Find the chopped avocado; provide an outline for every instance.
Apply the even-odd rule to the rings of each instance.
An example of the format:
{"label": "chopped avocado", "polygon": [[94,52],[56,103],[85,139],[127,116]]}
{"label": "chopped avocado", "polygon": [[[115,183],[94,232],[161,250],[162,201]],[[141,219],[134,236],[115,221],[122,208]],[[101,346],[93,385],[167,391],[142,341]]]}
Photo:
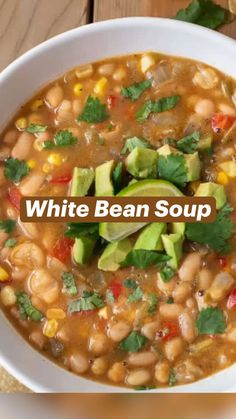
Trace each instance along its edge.
{"label": "chopped avocado", "polygon": [[179,151],[175,148],[169,145],[170,144],[166,144],[164,145],[158,149],[157,148],[157,152],[160,156],[161,155],[165,157],[171,154],[183,154],[183,153]]}
{"label": "chopped avocado", "polygon": [[171,235],[164,234],[161,236],[164,248],[167,254],[167,255],[171,257],[170,261],[166,262],[174,269],[178,269],[178,264],[182,257],[182,248],[184,237],[180,234],[176,233],[174,234],[169,234]]}
{"label": "chopped avocado", "polygon": [[187,180],[188,182],[197,180],[200,178],[201,164],[199,157],[198,152],[196,152],[192,154],[184,154],[185,158],[187,170]]}
{"label": "chopped avocado", "polygon": [[94,170],[89,168],[81,168],[75,167],[73,173],[71,188],[71,193],[69,194],[73,197],[85,196],[88,192],[94,180]]}
{"label": "chopped avocado", "polygon": [[172,230],[171,230],[175,235],[175,233],[180,234],[183,236],[185,232],[186,224],[183,222],[174,222],[171,224]]}
{"label": "chopped avocado", "polygon": [[221,209],[225,204],[227,200],[226,194],[223,186],[212,182],[207,182],[205,183],[201,183],[198,187],[195,193],[195,196],[202,197],[214,197],[216,200],[216,209]]}
{"label": "chopped avocado", "polygon": [[236,177],[236,163],[233,161],[226,161],[226,162],[219,164],[219,166],[228,176],[232,178]]}
{"label": "chopped avocado", "polygon": [[157,178],[157,165],[158,155],[155,150],[153,150],[146,148],[136,147],[128,156],[125,161],[125,164],[128,172],[135,177],[140,178]]}
{"label": "chopped avocado", "polygon": [[212,135],[208,134],[207,136],[203,137],[201,137],[198,144],[198,148],[200,151],[204,151],[210,149],[212,145],[213,137]]}
{"label": "chopped avocado", "polygon": [[112,175],[114,168],[115,164],[114,160],[111,160],[99,166],[95,169],[95,195],[98,196],[102,196],[104,197],[109,196],[113,196],[114,194],[114,189],[112,181]]}
{"label": "chopped avocado", "polygon": [[76,238],[75,241],[72,252],[75,262],[79,264],[86,264],[89,260],[92,255],[96,241],[97,240],[91,237],[90,237],[82,236],[84,237]]}
{"label": "chopped avocado", "polygon": [[125,237],[125,239],[108,244],[107,246],[100,257],[98,261],[98,268],[104,271],[115,271],[119,269],[120,265],[125,259],[127,255],[132,249],[132,245],[129,239]]}
{"label": "chopped avocado", "polygon": [[163,248],[161,237],[161,235],[165,233],[167,228],[167,224],[160,222],[155,222],[157,223],[152,223],[145,227],[141,232],[138,238],[135,243],[134,248],[134,249],[153,250],[162,250]]}

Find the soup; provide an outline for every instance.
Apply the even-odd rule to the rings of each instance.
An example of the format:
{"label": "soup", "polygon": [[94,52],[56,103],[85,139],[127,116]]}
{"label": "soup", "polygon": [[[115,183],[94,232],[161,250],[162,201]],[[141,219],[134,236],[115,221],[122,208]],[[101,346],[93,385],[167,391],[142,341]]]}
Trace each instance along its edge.
{"label": "soup", "polygon": [[[209,375],[234,363],[236,359],[236,255],[234,245],[234,208],[236,204],[235,181],[236,86],[233,80],[207,65],[193,61],[151,53],[115,58],[74,69],[41,91],[23,107],[1,135],[0,150],[0,265],[1,305],[5,313],[28,342],[60,365],[76,374],[115,385],[138,389],[145,389],[189,383]],[[23,223],[19,216],[21,196],[94,196],[111,196],[117,194],[124,196],[212,196],[216,199],[217,217],[215,223],[171,223],[132,224],[106,223],[97,224],[81,223]]]}

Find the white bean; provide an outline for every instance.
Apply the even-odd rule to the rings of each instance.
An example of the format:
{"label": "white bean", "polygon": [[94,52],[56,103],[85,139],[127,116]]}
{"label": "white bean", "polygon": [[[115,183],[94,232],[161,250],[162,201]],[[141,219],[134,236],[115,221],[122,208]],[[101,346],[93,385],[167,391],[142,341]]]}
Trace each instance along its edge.
{"label": "white bean", "polygon": [[188,342],[189,343],[193,342],[196,337],[195,321],[189,310],[185,310],[179,317],[179,324],[181,332],[182,337],[183,335],[184,340]]}
{"label": "white bean", "polygon": [[71,369],[76,373],[78,374],[82,374],[86,372],[89,368],[89,364],[88,359],[85,354],[83,354],[79,352],[76,352],[71,355],[69,360]]}
{"label": "white bean", "polygon": [[23,160],[28,159],[29,156],[32,148],[34,139],[35,139],[33,135],[27,132],[22,132],[19,137],[15,145],[12,150],[11,155],[14,158],[18,158],[16,159]]}
{"label": "white bean", "polygon": [[99,355],[106,352],[107,351],[109,346],[109,341],[105,334],[100,333],[96,333],[90,337],[89,344],[89,351],[93,352],[94,354]]}
{"label": "white bean", "polygon": [[172,278],[169,282],[164,282],[160,276],[160,275],[158,272],[157,287],[162,293],[163,293],[168,296],[172,293],[175,287],[176,282],[177,278],[177,277]]}
{"label": "white bean", "polygon": [[6,132],[5,136],[4,134],[3,142],[7,144],[12,145],[17,139],[18,135],[18,131],[14,130],[9,130],[11,131]]}
{"label": "white bean", "polygon": [[28,287],[31,294],[36,296],[38,297],[47,304],[49,304],[53,303],[57,300],[59,293],[59,287],[57,282],[53,276],[45,269],[36,269],[31,275],[28,281]]}
{"label": "white bean", "polygon": [[108,378],[112,381],[116,383],[123,382],[125,378],[126,369],[123,363],[121,362],[117,362],[112,365],[108,372]]}
{"label": "white bean", "polygon": [[10,155],[10,148],[8,147],[2,147],[0,150],[0,161],[3,161],[7,159]]}
{"label": "white bean", "polygon": [[159,312],[162,318],[166,319],[167,320],[176,320],[183,311],[183,306],[180,304],[174,304],[176,303],[171,304],[163,303],[165,304],[161,304],[159,308]]}
{"label": "white bean", "polygon": [[184,347],[182,338],[178,337],[176,337],[166,342],[164,348],[165,354],[168,360],[172,362],[183,352]]}
{"label": "white bean", "polygon": [[95,359],[92,365],[91,370],[93,373],[94,374],[100,376],[100,375],[104,375],[107,370],[108,366],[108,364],[107,360],[103,357],[100,357]]}
{"label": "white bean", "polygon": [[183,281],[187,281],[192,282],[200,269],[201,265],[201,256],[200,254],[195,252],[188,255],[184,260],[180,268],[179,273],[179,278]]}
{"label": "white bean", "polygon": [[146,384],[151,379],[151,375],[149,371],[144,369],[140,369],[136,370],[130,371],[126,378],[126,383],[131,386],[137,386]]}
{"label": "white bean", "polygon": [[213,280],[213,275],[211,271],[208,269],[204,268],[200,270],[198,276],[198,286],[200,290],[207,290],[210,286]]}
{"label": "white bean", "polygon": [[175,303],[184,303],[191,293],[191,286],[189,282],[182,282],[178,284],[177,284],[172,294]]}
{"label": "white bean", "polygon": [[155,378],[159,383],[163,384],[167,384],[169,380],[170,368],[170,367],[167,361],[162,361],[158,363],[155,368]]}
{"label": "white bean", "polygon": [[231,116],[236,116],[236,112],[235,108],[232,107],[227,104],[223,103],[222,103],[220,104],[219,105],[219,110],[224,114]]}
{"label": "white bean", "polygon": [[230,323],[227,328],[225,336],[226,340],[232,343],[236,343],[236,323]]}
{"label": "white bean", "polygon": [[196,103],[195,108],[195,112],[203,117],[207,119],[211,117],[214,113],[215,111],[215,107],[214,102],[208,99],[201,99]]}
{"label": "white bean", "polygon": [[21,181],[19,188],[22,195],[25,196],[30,196],[34,195],[39,191],[45,180],[46,176],[46,175],[41,172],[37,171],[32,171],[26,178]]}
{"label": "white bean", "polygon": [[19,217],[18,220],[18,226],[21,230],[22,233],[26,236],[31,239],[37,239],[39,235],[39,232],[36,224],[34,223],[26,222],[22,222]]}
{"label": "white bean", "polygon": [[46,95],[46,101],[51,108],[57,108],[62,101],[64,96],[64,92],[61,86],[56,85],[56,86],[51,87],[48,91]]}
{"label": "white bean", "polygon": [[161,323],[160,320],[155,320],[157,321],[150,322],[144,325],[141,330],[142,334],[146,337],[151,340],[154,339],[156,333],[160,327]]}
{"label": "white bean", "polygon": [[103,76],[111,76],[113,73],[115,68],[115,64],[113,63],[107,63],[100,65],[98,69],[98,73]]}
{"label": "white bean", "polygon": [[124,80],[127,76],[127,72],[126,71],[123,67],[120,67],[114,72],[113,77],[114,80],[119,82],[120,81]]}
{"label": "white bean", "polygon": [[108,332],[110,338],[115,342],[119,342],[125,338],[129,333],[131,329],[130,325],[126,322],[122,321],[120,321],[115,324],[111,326]]}
{"label": "white bean", "polygon": [[10,286],[5,286],[1,291],[0,295],[2,303],[5,306],[10,306],[15,304],[17,300],[15,293],[14,288]]}
{"label": "white bean", "polygon": [[157,355],[154,353],[150,351],[144,351],[146,352],[132,353],[130,354],[127,360],[130,365],[135,366],[143,366],[145,367],[154,364],[157,360]]}
{"label": "white bean", "polygon": [[220,301],[225,298],[228,293],[231,289],[235,282],[234,278],[227,272],[220,272],[220,273],[216,275],[208,291],[208,293],[213,301],[217,302]]}
{"label": "white bean", "polygon": [[41,267],[45,264],[46,259],[44,254],[43,252],[38,245],[35,244],[30,242],[24,242],[14,247],[11,252],[10,257],[10,262],[14,265],[19,266],[23,266],[27,267],[31,269]]}

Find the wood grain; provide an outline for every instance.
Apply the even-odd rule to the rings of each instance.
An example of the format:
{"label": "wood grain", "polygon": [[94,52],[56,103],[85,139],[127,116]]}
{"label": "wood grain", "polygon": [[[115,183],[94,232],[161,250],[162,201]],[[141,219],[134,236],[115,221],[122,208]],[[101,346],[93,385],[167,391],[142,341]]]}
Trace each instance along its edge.
{"label": "wood grain", "polygon": [[0,0],[0,71],[18,56],[34,46],[51,37],[57,34],[67,30],[87,23],[88,15],[88,6],[89,2],[86,0]]}
{"label": "wood grain", "polygon": [[[115,18],[129,16],[144,16],[167,17],[172,17],[176,14],[179,9],[184,8],[190,3],[190,0],[94,0],[94,21],[97,21]],[[226,25],[220,31],[236,39],[236,21]],[[228,0],[217,0],[217,4],[218,3],[227,8],[228,4]]]}

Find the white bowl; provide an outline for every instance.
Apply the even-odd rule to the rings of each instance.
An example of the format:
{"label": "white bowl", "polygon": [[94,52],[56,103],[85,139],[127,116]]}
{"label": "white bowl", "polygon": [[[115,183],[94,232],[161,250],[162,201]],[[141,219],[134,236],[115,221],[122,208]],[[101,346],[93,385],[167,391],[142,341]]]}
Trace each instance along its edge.
{"label": "white bowl", "polygon": [[[194,25],[168,19],[148,18],[125,18],[88,25],[62,34],[38,46],[25,54],[14,62],[0,74],[0,128],[4,127],[17,109],[41,87],[69,69],[78,65],[95,61],[107,57],[147,51],[153,51],[200,60],[207,63],[236,78],[236,42],[216,32]],[[0,363],[12,374],[24,384],[36,392],[123,392],[127,389],[101,384],[75,375],[57,366],[29,346],[1,313],[0,318],[1,341],[0,354]],[[161,392],[230,392],[236,390],[236,364],[231,367],[206,379],[191,384],[154,391]]]}

